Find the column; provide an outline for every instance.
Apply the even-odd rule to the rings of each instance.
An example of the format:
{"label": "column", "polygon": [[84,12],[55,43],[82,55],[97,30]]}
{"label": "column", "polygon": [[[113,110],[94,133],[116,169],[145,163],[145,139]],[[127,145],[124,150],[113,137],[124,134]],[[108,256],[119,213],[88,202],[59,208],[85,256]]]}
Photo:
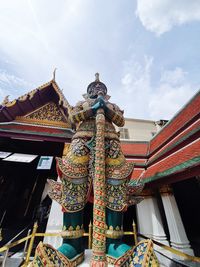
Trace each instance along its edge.
{"label": "column", "polygon": [[[143,191],[144,200],[138,204],[137,205],[138,228],[139,233],[143,234],[144,235],[161,243],[169,246],[169,243],[166,236],[163,225],[158,205],[157,200],[154,193],[153,192],[149,190],[144,190],[146,191]],[[163,256],[164,253],[169,259],[172,255],[168,252],[167,252],[162,248],[156,245],[154,245],[154,250],[155,248],[156,255],[160,264],[164,264],[161,266],[169,266],[169,262],[165,256]]]}
{"label": "column", "polygon": [[162,222],[162,221],[156,198],[152,191],[148,190],[144,190],[143,194],[144,198],[144,200],[138,204],[137,205],[138,228],[138,231],[142,234],[157,241],[166,245],[169,245],[164,229]]}
{"label": "column", "polygon": [[[170,243],[173,248],[181,251],[185,253],[190,255],[194,255],[193,251],[191,248],[190,243],[187,237],[181,217],[179,211],[176,201],[171,188],[168,186],[163,186],[160,190],[162,200],[165,212],[169,230],[170,234]],[[173,257],[179,258],[177,256],[173,255]]]}
{"label": "column", "polygon": [[[55,201],[53,199],[47,225],[46,232],[56,233],[62,231],[63,219],[63,214],[61,210],[61,206]],[[50,244],[51,245],[55,248],[57,248],[62,245],[62,238],[58,236],[59,237],[46,236],[44,239],[44,243]]]}
{"label": "column", "polygon": [[[61,209],[61,207],[57,202],[53,200],[47,225],[46,232],[56,233],[62,231],[63,221],[63,213]],[[54,237],[48,236],[44,238],[44,243],[46,243],[52,245],[53,247],[57,248],[62,245],[62,241],[63,241],[61,237]],[[70,144],[65,143],[67,144],[64,145],[63,153],[63,157],[65,157],[68,151]],[[60,182],[59,179],[58,177],[58,182]]]}

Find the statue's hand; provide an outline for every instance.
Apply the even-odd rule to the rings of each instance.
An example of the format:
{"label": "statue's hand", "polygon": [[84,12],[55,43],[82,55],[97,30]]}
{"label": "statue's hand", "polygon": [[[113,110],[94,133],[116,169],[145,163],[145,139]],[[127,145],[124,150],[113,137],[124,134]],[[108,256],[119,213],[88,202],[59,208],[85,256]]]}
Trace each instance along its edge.
{"label": "statue's hand", "polygon": [[100,107],[104,109],[106,105],[103,97],[101,95],[98,99],[99,104],[100,102]]}
{"label": "statue's hand", "polygon": [[92,107],[92,109],[93,113],[97,113],[96,112],[101,106],[99,102],[95,103]]}
{"label": "statue's hand", "polygon": [[101,97],[100,96],[97,100],[97,101],[92,107],[93,112],[96,113],[96,112],[99,108],[103,108],[104,109],[106,105],[105,106],[105,102],[103,98]]}

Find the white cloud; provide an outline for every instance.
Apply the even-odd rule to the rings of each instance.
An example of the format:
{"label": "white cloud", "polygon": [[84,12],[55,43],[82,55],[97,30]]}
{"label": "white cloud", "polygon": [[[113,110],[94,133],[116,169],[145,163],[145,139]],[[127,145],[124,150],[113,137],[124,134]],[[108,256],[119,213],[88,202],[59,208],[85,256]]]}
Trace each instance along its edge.
{"label": "white cloud", "polygon": [[[48,0],[39,1],[23,0],[5,0],[1,0],[0,11],[0,57],[10,61],[14,62],[15,67],[12,66],[8,71],[14,70],[15,74],[26,79],[36,87],[48,81],[52,78],[52,73],[55,67],[57,68],[56,79],[67,97],[70,91],[69,102],[74,105],[86,90],[87,86],[94,78],[94,73],[98,71],[101,75],[101,79],[104,79],[108,85],[110,79],[109,75],[113,72],[113,66],[118,64],[118,58],[125,48],[121,49],[124,38],[120,38],[125,31],[117,29],[127,28],[126,22],[119,18],[118,12],[121,10],[121,4],[119,0],[113,8],[114,4],[100,1],[82,0],[76,0],[72,1],[68,0],[52,1],[50,5]],[[18,94],[24,94],[24,91]]]}
{"label": "white cloud", "polygon": [[[138,28],[137,23],[133,24],[133,19],[130,6],[133,7],[133,1],[129,0],[122,10],[121,5],[121,0],[117,0],[114,6],[112,1],[101,0],[97,1],[87,0],[60,0],[59,4],[53,0],[50,5],[48,0],[39,1],[35,0],[1,0],[0,11],[0,97],[10,94],[12,98],[16,98],[30,90],[50,80],[55,66],[57,69],[56,80],[71,104],[75,104],[86,90],[87,85],[94,79],[94,73],[99,71],[101,80],[106,83],[112,101],[125,109],[125,115],[129,117],[159,119],[160,117],[169,118],[172,107],[171,95],[177,91],[183,92],[186,87],[185,102],[193,87],[187,78],[187,73],[176,64],[174,68],[168,70],[164,69],[161,76],[153,76],[151,72],[155,73],[153,56],[155,59],[166,49],[161,49],[156,53],[149,51],[145,52],[143,43],[148,42],[148,36],[137,34]],[[170,21],[168,13],[172,16],[173,12],[177,12],[175,18],[186,10],[186,1],[182,0],[183,6],[179,9],[180,0],[173,1],[138,0],[137,13],[140,19],[144,19],[144,25],[159,34],[176,24],[176,20]],[[190,0],[191,7],[185,14],[191,13],[192,7],[194,10],[194,1]],[[166,102],[160,105],[159,96]],[[154,53],[152,57],[148,56],[142,57],[146,53],[150,54]],[[192,69],[198,70],[197,63]],[[197,7],[193,17],[199,12]],[[124,57],[129,59],[122,63]],[[132,50],[136,56],[131,56]],[[158,83],[156,88],[152,85]],[[181,102],[185,100],[180,96]],[[183,17],[182,21],[188,21]],[[187,61],[186,57],[180,57]],[[121,88],[118,87],[121,81]],[[171,62],[170,58],[166,59]]]}
{"label": "white cloud", "polygon": [[172,118],[185,103],[187,103],[194,94],[195,90],[197,90],[197,86],[194,84],[188,81],[187,72],[180,68],[181,67],[177,67],[173,70],[162,70],[160,81],[157,87],[152,93],[149,100],[149,105],[150,117],[156,119],[168,119]]}
{"label": "white cloud", "polygon": [[167,83],[163,83],[165,84],[160,84],[155,93],[152,92],[152,94],[149,100],[149,108],[150,118],[154,120],[165,119],[170,119],[179,111],[182,106],[188,102],[193,95],[194,93],[194,89],[191,84],[185,83],[187,84],[182,84],[178,86],[173,86],[173,84]]}
{"label": "white cloud", "polygon": [[132,75],[129,73],[128,73],[123,76],[125,77],[122,77],[121,81],[122,85],[127,86],[129,86],[132,82]]}
{"label": "white cloud", "polygon": [[164,82],[169,83],[175,85],[177,85],[185,82],[186,80],[187,72],[182,69],[183,68],[177,67],[173,70],[167,70],[163,71],[161,76],[160,81],[162,83],[166,83]]}
{"label": "white cloud", "polygon": [[25,80],[15,76],[13,74],[9,74],[4,71],[1,71],[0,69],[0,83],[2,84],[13,85],[24,86],[22,87],[29,85]]}
{"label": "white cloud", "polygon": [[156,35],[160,35],[166,32],[171,30],[173,26],[180,25],[190,22],[195,21],[200,21],[200,4],[199,0],[142,0],[137,0],[137,7],[136,14],[139,18],[145,28],[150,31],[156,33]]}
{"label": "white cloud", "polygon": [[198,89],[196,85],[188,81],[187,72],[180,67],[176,67],[171,70],[165,70],[165,69],[161,72],[160,79],[158,79],[158,83],[155,87],[153,85],[151,72],[154,67],[152,57],[145,56],[144,61],[140,63],[134,60],[134,57],[128,61],[124,63],[124,74],[121,80],[123,90],[123,94],[121,92],[121,102],[125,108],[125,116],[129,117],[140,118],[146,118],[154,120],[165,119],[171,119],[175,114],[184,104],[188,102],[190,98],[194,95],[196,89]]}
{"label": "white cloud", "polygon": [[4,4],[0,8],[1,13],[0,18],[0,36],[1,40],[0,47],[1,51],[6,54],[8,59],[11,58],[15,61],[19,68],[19,72],[23,73],[23,75],[35,80],[39,80],[45,77],[48,71],[52,70],[57,65],[63,69],[63,65],[69,75],[73,73],[73,64],[71,60],[71,57],[73,53],[73,45],[74,39],[73,30],[84,16],[80,14],[80,9],[83,14],[88,3],[81,4],[79,0],[73,1],[60,1],[58,6],[57,3],[49,5],[49,1],[22,1],[16,0],[14,5],[12,5],[12,1],[3,1]]}
{"label": "white cloud", "polygon": [[137,62],[134,57],[127,61],[123,62],[123,75],[121,79],[121,83],[123,92],[121,90],[117,92],[118,96],[121,100],[122,105],[123,103],[123,108],[125,108],[125,116],[128,117],[142,118],[148,117],[148,101],[151,90],[151,69],[153,62],[153,58],[145,55],[142,62]]}
{"label": "white cloud", "polygon": [[0,69],[0,96],[3,98],[8,95],[11,97],[10,100],[14,99],[16,94],[18,90],[16,88],[24,89],[29,88],[33,88],[33,84],[30,83],[19,77],[9,73],[5,71]]}

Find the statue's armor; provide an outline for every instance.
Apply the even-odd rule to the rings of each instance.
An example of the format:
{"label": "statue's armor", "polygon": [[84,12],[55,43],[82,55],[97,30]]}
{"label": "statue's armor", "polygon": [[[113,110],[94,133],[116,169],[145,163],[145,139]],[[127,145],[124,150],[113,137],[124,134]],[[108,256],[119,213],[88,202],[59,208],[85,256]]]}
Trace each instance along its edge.
{"label": "statue's armor", "polygon": [[[68,153],[63,159],[59,158],[57,160],[57,168],[59,176],[62,180],[62,185],[56,182],[52,182],[53,191],[50,194],[51,197],[60,203],[64,212],[74,212],[83,209],[91,193],[92,187],[92,180],[94,177],[95,150],[95,138],[96,128],[95,117],[91,116],[87,118],[95,101],[94,99],[86,99],[86,100],[78,103],[75,107],[70,110],[69,114],[72,122],[77,124],[77,128],[72,140]],[[128,204],[127,193],[127,184],[131,173],[133,169],[133,164],[126,161],[120,146],[119,135],[116,131],[112,122],[119,126],[124,126],[123,112],[119,109],[117,105],[107,102],[107,106],[110,111],[110,116],[106,117],[105,128],[105,152],[106,158],[105,162],[106,166],[105,170],[106,174],[106,188],[107,192],[106,203],[107,208],[118,211],[126,210]]]}

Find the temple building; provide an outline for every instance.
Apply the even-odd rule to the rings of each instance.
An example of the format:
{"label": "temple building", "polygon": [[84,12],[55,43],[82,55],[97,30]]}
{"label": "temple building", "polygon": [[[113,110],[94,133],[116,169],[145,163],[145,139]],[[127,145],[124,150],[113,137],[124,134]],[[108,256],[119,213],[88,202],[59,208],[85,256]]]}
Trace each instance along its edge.
{"label": "temple building", "polygon": [[[131,230],[133,219],[141,236],[145,236],[190,255],[200,256],[200,214],[199,210],[200,196],[200,91],[169,121],[162,120],[156,121],[133,119],[126,119],[124,128],[117,128],[120,133],[122,150],[128,161],[134,162],[134,169],[131,179],[140,179],[146,184],[142,194],[144,200],[135,206],[129,208],[125,215],[124,230]],[[40,226],[44,232],[46,228],[51,231],[61,230],[62,224],[61,210],[56,203],[51,204],[51,200],[46,196],[47,178],[57,180],[55,164],[55,158],[66,154],[74,131],[68,117],[69,103],[54,79],[27,94],[11,101],[6,97],[0,106],[0,220],[3,238],[0,244],[2,246],[23,228],[31,225],[37,216],[37,212],[42,203],[45,203],[46,207],[51,208],[49,218],[44,218],[45,224]],[[168,253],[158,247],[159,259],[165,266],[169,266],[166,259],[178,258],[178,256]],[[85,210],[90,215],[93,209],[90,202]],[[85,222],[86,231],[90,220],[90,216],[86,216]],[[60,240],[54,238],[54,246],[59,245]],[[49,243],[51,238],[46,238]]]}

